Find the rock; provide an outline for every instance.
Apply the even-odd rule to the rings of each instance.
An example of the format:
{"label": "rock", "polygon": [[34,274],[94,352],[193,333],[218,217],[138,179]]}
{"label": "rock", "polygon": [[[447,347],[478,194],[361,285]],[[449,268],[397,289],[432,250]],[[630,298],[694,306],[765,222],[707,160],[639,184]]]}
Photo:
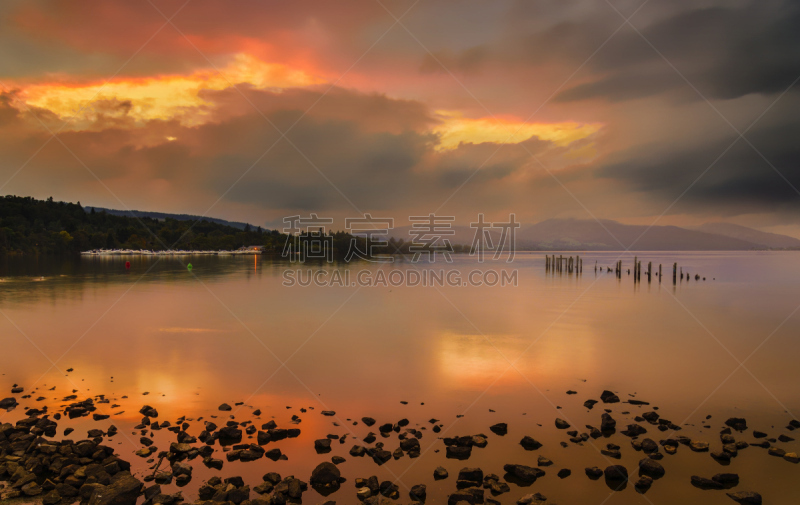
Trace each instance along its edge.
{"label": "rock", "polygon": [[520,442],[520,443],[525,450],[534,450],[538,449],[543,446],[541,443],[529,436],[524,436]]}
{"label": "rock", "polygon": [[612,418],[610,414],[604,412],[601,416],[601,423],[600,430],[603,432],[613,431],[616,426],[616,421]]}
{"label": "rock", "polygon": [[557,474],[558,477],[562,479],[563,479],[571,475],[571,471],[572,470],[564,468],[566,469],[561,469]]}
{"label": "rock", "polygon": [[470,446],[460,447],[462,446],[448,446],[446,449],[446,456],[447,458],[464,460],[469,458],[471,454],[472,447]]}
{"label": "rock", "polygon": [[723,484],[712,479],[709,479],[697,476],[691,476],[691,483],[692,485],[701,489],[723,489]]}
{"label": "rock", "polygon": [[541,467],[544,466],[549,466],[553,465],[553,462],[549,459],[543,456],[539,456],[537,462],[537,466]]}
{"label": "rock", "polygon": [[555,423],[556,428],[559,429],[567,429],[571,426],[568,422],[561,418],[556,418]]}
{"label": "rock", "polygon": [[641,475],[635,484],[635,487],[641,491],[646,491],[651,487],[653,482],[653,478],[647,475]]}
{"label": "rock", "polygon": [[363,446],[355,445],[350,449],[349,453],[351,456],[358,457],[362,457],[364,456],[366,452],[366,448],[363,447]]}
{"label": "rock", "polygon": [[784,457],[786,453],[783,449],[776,447],[770,447],[768,451],[768,454],[773,456],[780,457]]}
{"label": "rock", "polygon": [[515,464],[504,464],[504,470],[513,477],[520,480],[525,483],[533,483],[538,478],[545,475],[545,472],[540,469],[523,465]]}
{"label": "rock", "polygon": [[585,470],[586,475],[591,479],[596,480],[594,479],[598,479],[603,476],[604,473],[603,470],[597,467],[587,467]]}
{"label": "rock", "polygon": [[479,486],[482,482],[484,477],[483,471],[479,468],[462,468],[459,473],[457,480],[467,482],[474,483]]}
{"label": "rock", "polygon": [[448,496],[448,505],[461,505],[465,502],[471,505],[481,504],[484,503],[484,490],[480,489],[470,488],[472,489],[460,490]]}
{"label": "rock", "polygon": [[448,471],[444,468],[440,466],[434,470],[434,479],[436,480],[440,480],[445,479],[449,476]]}
{"label": "rock", "polygon": [[662,465],[656,461],[648,457],[643,459],[639,461],[639,475],[646,475],[655,479],[662,477],[666,473]]}
{"label": "rock", "polygon": [[321,452],[326,452],[331,450],[331,439],[326,438],[322,439],[315,440],[314,445],[315,449],[318,453]]}
{"label": "rock", "polygon": [[333,411],[323,410],[322,412],[321,410],[321,415],[330,417],[336,415],[335,411]]}
{"label": "rock", "polygon": [[498,423],[492,426],[491,425],[490,430],[494,433],[501,436],[505,436],[508,432],[508,428],[507,423]]}
{"label": "rock", "polygon": [[689,444],[691,450],[697,452],[707,452],[709,449],[709,445],[707,442],[695,441],[690,441]]}
{"label": "rock", "polygon": [[376,422],[376,420],[370,417],[362,417],[362,419],[361,419],[364,424],[369,427],[373,426]]}
{"label": "rock", "polygon": [[783,458],[787,461],[793,463],[797,464],[796,463],[800,462],[800,457],[798,457],[798,454],[793,452],[789,452],[784,454]]}
{"label": "rock", "polygon": [[717,474],[712,477],[712,480],[721,484],[728,485],[735,485],[739,483],[739,478],[738,474],[732,473],[720,473],[722,474]]}
{"label": "rock", "polygon": [[761,505],[762,501],[762,498],[760,494],[753,492],[737,492],[735,493],[726,493],[730,498],[737,502],[741,504],[750,505]]}
{"label": "rock", "polygon": [[600,397],[604,404],[605,403],[618,403],[620,400],[618,396],[612,392],[607,390],[604,390],[601,395]]}
{"label": "rock", "polygon": [[607,480],[615,481],[628,480],[628,474],[627,470],[624,466],[618,465],[613,465],[607,467],[604,471],[604,475]]}
{"label": "rock", "polygon": [[516,502],[517,505],[543,505],[547,502],[547,498],[539,493],[525,495]]}
{"label": "rock", "polygon": [[55,489],[45,495],[42,499],[42,505],[55,505],[62,499]]}
{"label": "rock", "polygon": [[340,470],[333,463],[327,462],[323,462],[316,466],[312,472],[310,480],[310,485],[317,487],[321,486],[324,487],[338,487],[341,476]]}
{"label": "rock", "polygon": [[597,400],[589,399],[584,402],[584,406],[588,409],[591,410],[598,401]]}
{"label": "rock", "polygon": [[18,404],[15,398],[11,397],[0,400],[0,409],[10,409],[16,407]]}
{"label": "rock", "polygon": [[223,403],[217,408],[221,411],[231,411],[232,409],[232,407],[226,403]]}
{"label": "rock", "polygon": [[743,431],[747,429],[747,424],[745,418],[738,418],[732,417],[725,421],[725,425],[726,425],[738,431]]}
{"label": "rock", "polygon": [[141,482],[126,471],[127,472],[120,472],[114,475],[109,485],[94,490],[89,500],[88,505],[135,505],[140,492],[143,486]]}
{"label": "rock", "polygon": [[426,489],[427,489],[425,484],[413,485],[410,491],[410,495],[411,499],[417,501],[422,502],[426,502]]}

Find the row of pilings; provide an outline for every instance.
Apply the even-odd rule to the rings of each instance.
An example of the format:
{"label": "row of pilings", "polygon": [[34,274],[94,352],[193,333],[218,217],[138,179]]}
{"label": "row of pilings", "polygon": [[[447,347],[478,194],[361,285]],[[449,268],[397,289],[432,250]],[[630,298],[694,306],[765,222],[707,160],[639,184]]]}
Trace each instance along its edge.
{"label": "row of pilings", "polygon": [[[633,273],[633,279],[636,284],[641,282],[643,272],[648,283],[652,282],[654,275],[660,284],[662,281],[662,264],[658,264],[658,269],[654,271],[653,262],[648,262],[644,271],[642,262],[635,256],[633,262],[633,271],[629,268],[625,269],[623,265],[623,260],[618,260],[613,267],[605,267],[607,272],[614,272],[615,276],[621,279],[624,272],[629,276]],[[583,270],[583,259],[578,256],[546,255],[546,272],[556,274],[566,273],[569,274],[582,274]],[[678,266],[677,262],[673,264],[672,280],[673,284],[677,284],[678,280],[687,282],[691,280],[691,276],[688,272],[684,273],[683,268]],[[602,272],[604,267],[598,265],[596,260],[594,268],[595,273]],[[694,276],[695,281],[701,280],[699,273]],[[705,277],[701,277],[704,282]]]}
{"label": "row of pilings", "polygon": [[583,259],[576,255],[574,258],[572,256],[566,257],[562,255],[557,256],[553,255],[546,255],[546,272],[553,273],[582,274],[583,268]]}

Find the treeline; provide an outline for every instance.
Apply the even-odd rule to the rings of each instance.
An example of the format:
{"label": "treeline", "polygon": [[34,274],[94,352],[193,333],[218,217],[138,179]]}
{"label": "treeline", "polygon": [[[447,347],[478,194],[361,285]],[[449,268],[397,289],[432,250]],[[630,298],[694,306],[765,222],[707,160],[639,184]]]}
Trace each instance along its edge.
{"label": "treeline", "polygon": [[[9,195],[0,198],[0,254],[43,254],[70,255],[94,249],[162,250],[169,249],[196,250],[234,250],[247,246],[263,246],[265,253],[280,254],[286,251],[288,235],[277,231],[247,226],[243,229],[204,220],[194,221],[119,216],[104,212],[86,212],[80,203],[56,202],[51,198],[44,200]],[[327,249],[319,252],[319,257],[325,257],[325,251],[330,250],[330,255],[338,259],[348,258],[354,239],[356,250],[367,253],[354,255],[348,259],[357,259],[372,255],[413,253],[411,241],[390,239],[388,244],[380,246],[369,243],[363,238],[339,231],[326,233],[322,239],[317,233],[306,234],[290,241],[290,251],[302,254],[322,247]],[[468,252],[468,247],[453,245],[451,253]]]}
{"label": "treeline", "polygon": [[250,227],[244,230],[207,221],[182,221],[171,219],[138,218],[112,215],[104,212],[86,212],[80,203],[57,202],[50,198],[45,201],[9,195],[0,198],[0,254],[20,253],[51,254],[74,254],[93,249],[165,250],[170,248],[192,250],[234,250],[244,246],[259,245],[270,251],[281,251],[286,239],[286,234]]}

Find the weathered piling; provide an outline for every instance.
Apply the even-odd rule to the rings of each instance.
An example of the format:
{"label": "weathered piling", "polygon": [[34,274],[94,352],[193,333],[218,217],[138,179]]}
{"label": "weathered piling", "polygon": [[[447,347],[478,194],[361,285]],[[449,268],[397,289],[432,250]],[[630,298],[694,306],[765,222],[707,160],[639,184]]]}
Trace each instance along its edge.
{"label": "weathered piling", "polygon": [[661,283],[662,275],[662,266],[663,265],[659,264],[658,279],[659,277],[659,284]]}
{"label": "weathered piling", "polygon": [[651,282],[652,270],[652,262],[648,262],[647,276],[648,282],[649,283]]}

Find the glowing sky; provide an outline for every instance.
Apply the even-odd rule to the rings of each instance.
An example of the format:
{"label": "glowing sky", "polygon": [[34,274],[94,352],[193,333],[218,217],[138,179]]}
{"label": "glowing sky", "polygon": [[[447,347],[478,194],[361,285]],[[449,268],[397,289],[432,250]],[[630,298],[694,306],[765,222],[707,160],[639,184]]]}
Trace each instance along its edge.
{"label": "glowing sky", "polygon": [[402,223],[408,215],[437,211],[471,221],[479,212],[498,217],[514,211],[524,223],[559,217],[615,219],[630,223],[689,224],[723,220],[796,235],[800,180],[798,87],[791,85],[800,74],[800,9],[796,2],[756,1],[647,2],[623,0],[448,2],[377,0],[350,3],[243,1],[225,5],[207,0],[103,1],[5,1],[0,8],[0,193],[49,197],[106,207],[200,214],[274,226],[287,214],[319,212],[339,219],[364,212],[389,215]]}

